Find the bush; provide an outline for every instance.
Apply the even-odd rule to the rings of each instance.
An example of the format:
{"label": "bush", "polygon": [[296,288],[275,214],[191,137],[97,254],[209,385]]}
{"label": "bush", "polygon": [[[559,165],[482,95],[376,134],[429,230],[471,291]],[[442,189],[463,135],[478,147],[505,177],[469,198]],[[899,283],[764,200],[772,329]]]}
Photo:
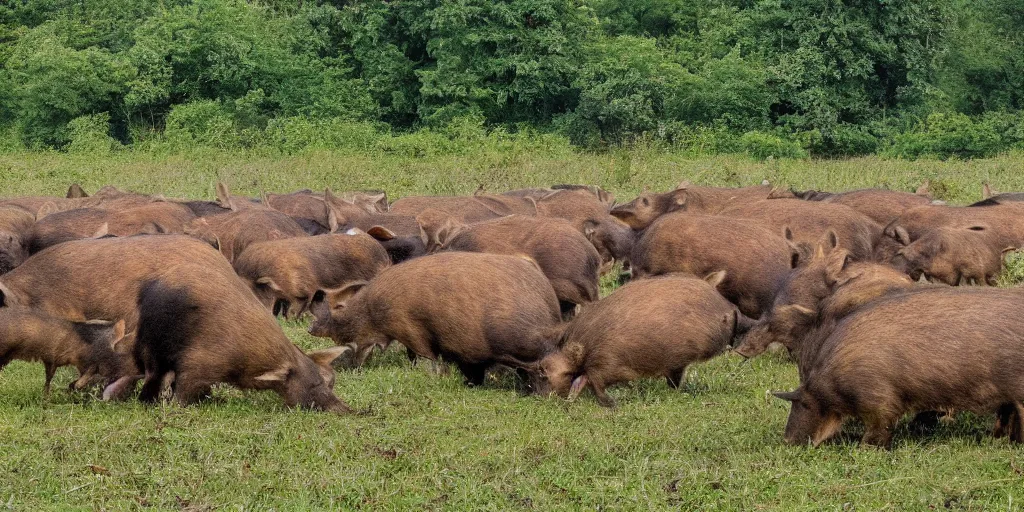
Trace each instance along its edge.
{"label": "bush", "polygon": [[775,134],[756,131],[743,133],[739,141],[740,146],[745,153],[754,158],[764,160],[770,158],[807,158],[807,153],[798,142],[785,139]]}
{"label": "bush", "polygon": [[79,153],[99,154],[108,153],[121,147],[120,143],[109,135],[110,123],[110,117],[108,113],[104,112],[98,114],[82,116],[70,121],[64,131],[64,137],[67,142],[65,149],[70,152]]}
{"label": "bush", "polygon": [[924,156],[932,156],[945,159],[955,156],[961,158],[977,158],[989,156],[1008,149],[1001,136],[992,122],[976,121],[963,114],[952,114],[936,113],[928,116],[926,120],[910,131],[895,135],[889,147],[885,149],[885,154],[903,158],[918,158]]}
{"label": "bush", "polygon": [[240,146],[240,138],[236,132],[234,119],[232,115],[219,101],[209,100],[202,100],[175,106],[167,117],[163,141],[171,146],[179,149],[197,146],[203,146],[219,148],[230,148]]}
{"label": "bush", "polygon": [[807,142],[804,147],[814,156],[829,157],[850,157],[871,154],[877,151],[880,143],[878,138],[865,127],[852,125],[840,125],[827,134],[817,130],[806,133]]}

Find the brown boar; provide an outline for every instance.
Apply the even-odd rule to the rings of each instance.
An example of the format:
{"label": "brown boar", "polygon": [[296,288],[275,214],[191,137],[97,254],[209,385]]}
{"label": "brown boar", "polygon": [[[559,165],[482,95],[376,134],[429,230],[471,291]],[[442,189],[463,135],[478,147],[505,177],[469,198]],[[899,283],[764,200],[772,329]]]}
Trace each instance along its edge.
{"label": "brown boar", "polygon": [[289,194],[266,194],[265,199],[268,206],[292,217],[312,236],[337,230],[331,228],[331,214],[333,210],[336,221],[342,224],[360,219],[368,215],[377,215],[387,211],[387,199],[384,193],[371,194],[355,192],[351,193],[343,193],[340,198],[327,189],[324,193],[318,194],[306,189]]}
{"label": "brown boar", "polygon": [[601,257],[603,274],[609,270],[615,261],[627,262],[635,239],[635,234],[629,226],[610,214],[612,198],[606,193],[602,194],[589,189],[577,187],[558,189],[546,195],[536,199],[536,215],[563,219],[569,222],[593,244]]}
{"label": "brown boar", "polygon": [[616,404],[605,388],[610,386],[644,377],[665,377],[671,387],[677,388],[684,382],[686,369],[689,365],[710,359],[723,351],[738,331],[742,331],[749,322],[735,307],[716,292],[715,287],[723,278],[723,272],[708,277],[710,281],[684,276],[665,276],[629,283],[602,300],[584,308],[566,328],[561,338],[561,350],[545,357],[541,363],[541,369],[552,391],[563,397],[573,397],[589,385],[601,405],[611,407]]}
{"label": "brown boar", "polygon": [[315,292],[319,289],[337,288],[354,281],[369,281],[380,271],[390,265],[390,258],[382,246],[369,235],[355,231],[351,234],[333,234],[257,242],[249,245],[233,262],[234,270],[252,289],[261,302],[275,314],[281,313],[287,318],[298,318],[306,311]]}
{"label": "brown boar", "polygon": [[[866,427],[862,443],[886,447],[891,445],[893,428],[905,413],[917,411],[953,410],[983,413],[999,412],[1001,418],[1019,422],[1021,417],[1012,412],[1024,399],[1024,345],[1024,303],[1020,290],[968,289],[939,288],[894,295],[880,299],[842,319],[828,333],[806,366],[799,389],[775,395],[792,403],[785,431],[785,440],[791,444],[811,443],[816,446],[834,436],[848,417],[860,418]],[[1020,428],[1010,428],[1014,442],[1020,442]]]}
{"label": "brown boar", "polygon": [[305,230],[289,216],[271,209],[261,208],[244,208],[225,214],[195,219],[185,228],[184,233],[202,240],[219,249],[230,263],[250,245],[257,242],[309,236]]}
{"label": "brown boar", "polygon": [[375,346],[386,346],[393,340],[400,342],[416,355],[433,360],[440,357],[457,365],[471,385],[482,384],[487,368],[496,364],[534,371],[539,360],[556,349],[554,334],[560,323],[558,300],[548,280],[533,261],[523,257],[463,252],[444,252],[415,259],[386,269],[370,282],[353,284],[341,289],[317,292],[312,309],[316,319],[310,327],[311,335],[332,338],[338,345],[349,345],[355,350],[358,365],[362,363]]}
{"label": "brown boar", "polygon": [[795,243],[811,249],[830,231],[836,234],[840,242],[840,247],[847,250],[856,260],[870,260],[873,256],[875,246],[881,237],[882,227],[868,217],[845,205],[803,201],[795,199],[774,199],[747,204],[726,210],[722,214],[726,216],[754,219],[781,233],[785,228],[789,228]]}
{"label": "brown boar", "polygon": [[862,305],[891,292],[911,288],[914,284],[906,275],[886,265],[852,261],[847,251],[834,248],[835,241],[820,244],[812,257],[802,266],[790,274],[777,295],[772,305],[737,345],[734,351],[747,358],[761,354],[771,345],[777,343],[785,347],[793,357],[799,357],[801,343],[808,334],[824,322],[841,318],[852,312]]}
{"label": "brown boar", "polygon": [[125,323],[122,319],[116,322],[99,321],[75,322],[52,317],[40,311],[18,307],[2,307],[0,311],[0,370],[13,360],[38,361],[44,363],[45,373],[44,393],[49,396],[52,378],[59,367],[75,365],[86,384],[93,374],[114,375],[120,371],[119,360],[112,348],[125,336]]}
{"label": "brown boar", "polygon": [[1024,193],[1019,192],[1001,193],[994,190],[988,183],[984,183],[982,191],[982,200],[969,205],[973,207],[988,206],[1016,202],[1020,202],[1024,201]]}
{"label": "brown boar", "polygon": [[29,255],[29,242],[33,225],[35,221],[34,216],[22,208],[11,206],[0,206],[0,275],[8,272],[22,263]]}
{"label": "brown boar", "polygon": [[727,276],[719,289],[726,298],[738,306],[746,316],[759,317],[770,308],[776,295],[799,260],[797,249],[781,236],[754,221],[736,218],[690,214],[684,211],[662,216],[642,234],[634,249],[631,261],[634,278],[682,272],[698,277],[724,270]]}
{"label": "brown boar", "polygon": [[862,189],[833,194],[814,191],[800,192],[795,192],[796,197],[800,199],[845,205],[869,217],[877,223],[883,226],[887,225],[901,215],[905,211],[915,207],[930,204],[931,200],[926,182],[914,193],[881,189]]}
{"label": "brown boar", "polygon": [[[209,395],[213,384],[227,383],[243,389],[272,390],[281,396],[287,406],[319,409],[339,413],[351,412],[349,407],[332,393],[335,377],[331,363],[349,349],[340,346],[306,355],[289,341],[274,319],[221,258],[219,267],[186,264],[165,275],[141,283],[137,301],[139,313],[138,333],[132,351],[136,366],[144,371],[145,379],[138,398],[143,402],[157,401],[165,381],[171,384],[175,400],[184,405],[192,404]],[[138,377],[127,376],[108,386],[104,396],[119,394]]]}
{"label": "brown boar", "polygon": [[533,259],[550,282],[560,303],[563,315],[571,314],[577,305],[589,303],[598,299],[601,259],[595,248],[568,222],[563,220],[515,215],[470,225],[461,224],[441,214],[434,216],[427,212],[420,216],[424,236],[431,251],[448,250],[512,255],[523,254]]}
{"label": "brown boar", "polygon": [[886,236],[897,240],[903,245],[908,245],[932,230],[939,227],[968,228],[972,226],[983,225],[993,232],[997,244],[1006,247],[1024,245],[1024,203],[1008,203],[977,207],[956,207],[935,205],[918,207],[906,211],[897,219],[886,226],[884,232]]}
{"label": "brown boar", "polygon": [[611,214],[626,223],[633,229],[638,231],[648,228],[659,216],[680,210],[696,214],[715,215],[727,209],[778,196],[782,193],[765,184],[758,186],[735,188],[702,187],[692,185],[688,182],[683,182],[673,191],[662,193],[654,193],[644,192],[631,202],[617,206],[611,210]]}
{"label": "brown boar", "polygon": [[922,278],[931,282],[939,282],[954,286],[965,284],[995,285],[1002,268],[1004,254],[1017,248],[1013,246],[1000,246],[998,236],[985,225],[976,225],[965,228],[944,226],[929,231],[915,241],[899,250],[892,261],[893,266],[905,270],[914,281]]}
{"label": "brown boar", "polygon": [[390,213],[415,216],[429,209],[441,211],[463,223],[474,223],[515,214],[526,215],[537,215],[536,204],[532,199],[511,196],[489,195],[469,196],[414,196],[402,198],[391,205]]}
{"label": "brown boar", "polygon": [[184,233],[186,227],[195,217],[186,206],[177,203],[162,201],[153,201],[143,205],[129,208],[112,210],[99,208],[82,208],[54,213],[39,220],[33,225],[29,243],[29,252],[34,254],[51,246],[73,240],[95,237],[99,230],[114,236],[129,236],[139,234]]}
{"label": "brown boar", "polygon": [[549,188],[533,188],[514,190],[503,192],[502,195],[521,197],[527,197],[537,200],[549,196],[554,192],[563,190],[570,191],[583,191],[590,194],[609,209],[613,207],[615,202],[614,195],[598,186],[592,185],[566,184],[554,185]]}

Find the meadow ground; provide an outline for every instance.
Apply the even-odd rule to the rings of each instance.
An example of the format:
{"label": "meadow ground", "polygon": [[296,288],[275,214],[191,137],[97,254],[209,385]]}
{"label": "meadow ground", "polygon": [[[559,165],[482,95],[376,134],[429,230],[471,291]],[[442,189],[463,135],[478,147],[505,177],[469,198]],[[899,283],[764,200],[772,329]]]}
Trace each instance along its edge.
{"label": "meadow ground", "polygon": [[[815,449],[784,446],[781,437],[789,407],[766,392],[796,386],[796,369],[779,354],[744,362],[730,354],[691,369],[684,390],[673,391],[662,381],[644,381],[613,389],[619,408],[603,409],[587,393],[575,402],[517,395],[508,377],[495,376],[481,389],[465,389],[457,372],[437,376],[426,363],[415,367],[395,349],[373,359],[365,369],[340,373],[335,391],[363,414],[343,417],[285,409],[275,395],[218,388],[210,402],[191,408],[102,402],[93,394],[71,394],[63,389],[72,379],[72,370],[60,370],[52,398],[42,398],[43,367],[15,362],[0,373],[0,509],[29,510],[106,509],[175,509],[570,510],[709,509],[1018,510],[1024,505],[1024,450],[988,436],[991,419],[962,415],[928,435],[914,434],[902,423],[892,451],[861,448],[855,442],[860,427],[848,424],[840,441]],[[596,155],[565,153],[548,155],[495,153],[417,158],[316,153],[288,156],[210,152],[180,155],[119,154],[99,156],[40,153],[0,155],[0,195],[61,194],[72,181],[91,191],[104,184],[173,197],[212,197],[215,180],[225,180],[239,193],[331,187],[335,190],[379,188],[396,197],[412,194],[448,194],[558,183],[595,183],[626,199],[646,186],[664,190],[684,179],[700,184],[745,185],[768,179],[779,185],[839,190],[876,185],[909,191],[928,178],[939,197],[959,204],[979,199],[982,180],[1001,190],[1024,190],[1023,155],[967,162],[899,161],[869,158],[841,161],[756,161],[731,157],[689,157],[626,151]],[[306,349],[329,344],[306,334],[304,323],[284,323],[285,332]]]}

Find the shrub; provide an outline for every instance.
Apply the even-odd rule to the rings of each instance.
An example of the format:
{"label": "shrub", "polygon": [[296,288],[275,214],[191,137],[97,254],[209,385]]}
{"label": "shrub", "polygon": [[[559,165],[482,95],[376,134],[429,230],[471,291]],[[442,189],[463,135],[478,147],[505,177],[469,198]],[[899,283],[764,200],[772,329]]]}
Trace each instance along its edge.
{"label": "shrub", "polygon": [[955,156],[962,158],[976,158],[990,156],[1007,149],[1002,137],[993,124],[974,120],[964,114],[955,114],[936,113],[928,116],[926,120],[910,131],[895,135],[890,145],[884,152],[889,155],[905,158],[917,158],[923,156],[932,156],[945,159]]}
{"label": "shrub", "polygon": [[65,149],[70,152],[96,154],[108,153],[121,147],[120,143],[109,135],[110,123],[110,117],[108,113],[104,112],[98,114],[82,116],[70,121],[64,131],[64,137],[67,142]]}
{"label": "shrub", "polygon": [[806,158],[808,155],[798,142],[785,139],[775,134],[756,131],[751,131],[743,134],[740,138],[740,146],[745,153],[754,158],[764,160],[770,158]]}

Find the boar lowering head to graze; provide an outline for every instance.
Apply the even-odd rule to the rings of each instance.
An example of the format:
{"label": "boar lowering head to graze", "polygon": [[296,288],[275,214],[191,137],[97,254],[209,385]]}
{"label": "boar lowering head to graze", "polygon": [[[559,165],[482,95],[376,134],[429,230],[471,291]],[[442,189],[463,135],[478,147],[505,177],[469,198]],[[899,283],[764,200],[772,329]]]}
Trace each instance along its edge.
{"label": "boar lowering head to graze", "polygon": [[1018,424],[1009,428],[1012,441],[1021,442],[1020,415],[1010,413],[1024,398],[1024,296],[1020,290],[940,288],[886,296],[843,318],[825,336],[814,354],[801,355],[801,385],[797,390],[775,395],[792,403],[785,431],[788,444],[819,444],[838,433],[845,418],[853,416],[865,422],[864,444],[889,447],[896,422],[906,413],[917,411],[952,410],[984,413],[999,412],[1001,423],[1008,419]]}
{"label": "boar lowering head to graze", "polygon": [[418,356],[434,360],[440,357],[457,365],[471,385],[481,385],[487,368],[497,363],[532,372],[539,360],[557,348],[555,342],[560,319],[558,301],[548,280],[533,261],[524,257],[462,252],[445,252],[419,258],[386,269],[370,282],[354,284],[341,289],[318,292],[311,308],[317,320],[310,327],[311,335],[332,338],[338,345],[350,345],[355,349],[357,364],[362,363],[375,346],[386,346],[392,340],[397,340]]}
{"label": "boar lowering head to graze", "polygon": [[10,206],[8,207],[0,207],[0,275],[8,272],[19,265],[29,256],[28,243],[35,219],[33,215],[25,210],[17,207]]}
{"label": "boar lowering head to graze", "polygon": [[775,296],[799,260],[797,249],[781,236],[752,220],[676,212],[662,217],[648,228],[634,247],[631,263],[634,277],[683,272],[699,277],[721,270],[726,271],[726,277],[719,289],[726,298],[736,304],[745,315],[758,317],[771,306]]}
{"label": "boar lowering head to graze", "polygon": [[[175,399],[183,405],[192,404],[209,395],[212,385],[223,382],[245,389],[266,389],[278,393],[289,407],[312,408],[341,413],[350,412],[350,408],[333,394],[334,376],[332,362],[349,349],[340,346],[306,355],[290,342],[269,312],[263,308],[244,284],[232,273],[229,265],[222,260],[219,266],[186,264],[163,276],[142,282],[137,299],[139,318],[137,338],[133,346],[134,363],[145,372],[145,380],[138,399],[149,402],[158,399],[164,381],[171,381]],[[118,394],[138,377],[127,376],[108,386],[105,394]]]}
{"label": "boar lowering head to graze", "polygon": [[216,216],[195,219],[183,232],[204,241],[220,250],[226,259],[231,262],[251,244],[263,241],[309,236],[305,230],[290,217],[277,211],[264,208],[247,208]]}
{"label": "boar lowering head to graze", "polygon": [[18,307],[2,307],[0,311],[0,370],[13,360],[34,361],[43,362],[45,369],[44,393],[49,395],[52,379],[57,368],[64,366],[75,366],[80,372],[80,379],[71,385],[73,389],[85,387],[94,375],[117,375],[120,371],[120,359],[114,352],[114,346],[122,340],[125,334],[125,323],[122,319],[115,323],[104,321],[75,322],[52,317],[41,311]]}
{"label": "boar lowering head to graze", "polygon": [[36,222],[33,227],[29,244],[29,251],[34,254],[54,245],[73,240],[96,237],[96,233],[101,231],[113,236],[129,236],[139,234],[183,233],[186,226],[196,217],[186,205],[164,201],[153,201],[143,205],[122,209],[82,208],[54,213],[46,216]]}
{"label": "boar lowering head to graze", "polygon": [[561,340],[561,350],[545,357],[540,365],[548,386],[540,386],[540,391],[552,391],[564,397],[576,395],[586,387],[591,387],[602,406],[614,406],[614,401],[605,390],[609,386],[643,377],[666,377],[671,387],[679,387],[684,380],[686,368],[691,364],[707,360],[722,352],[737,333],[742,332],[751,321],[738,312],[736,308],[716,292],[715,287],[724,277],[724,272],[718,272],[703,280],[686,276],[666,276],[629,283],[599,302],[585,307],[566,328]]}
{"label": "boar lowering head to graze", "polygon": [[287,318],[298,318],[306,311],[314,294],[318,289],[337,288],[354,281],[366,281],[371,279],[381,270],[390,265],[390,258],[382,246],[372,237],[360,231],[354,231],[350,234],[332,234],[258,242],[249,245],[233,262],[234,270],[252,289],[261,302],[275,314],[282,314]]}
{"label": "boar lowering head to graze", "polygon": [[563,315],[571,313],[575,307],[598,299],[599,285],[600,256],[588,240],[565,220],[515,215],[470,225],[462,224],[442,213],[428,211],[419,216],[424,239],[433,251],[448,250],[512,255],[523,254],[533,259],[551,282],[560,303]]}
{"label": "boar lowering head to graze", "polygon": [[876,222],[884,226],[896,219],[906,210],[931,203],[927,181],[914,193],[881,189],[863,189],[833,194],[810,191],[793,193],[800,199],[845,205],[869,217]]}
{"label": "boar lowering head to graze", "polygon": [[590,241],[601,256],[602,266],[602,273],[607,272],[615,261],[627,262],[636,236],[629,226],[610,214],[610,196],[600,194],[585,188],[567,188],[553,191],[546,195],[536,199],[536,211],[538,216],[563,219],[567,221]]}
{"label": "boar lowering head to graze", "polygon": [[995,233],[985,225],[975,225],[964,228],[956,227],[939,227],[928,232],[913,242],[901,248],[891,262],[894,267],[904,270],[915,280],[922,278],[932,282],[939,282],[954,286],[966,284],[995,285],[1002,270],[1003,257],[1006,252],[1016,250],[1015,246],[1001,246]]}
{"label": "boar lowering head to graze", "polygon": [[[631,202],[617,206],[611,210],[611,214],[624,222],[637,231],[645,229],[662,215],[680,210],[698,214],[717,214],[728,208],[768,199],[773,193],[772,187],[766,185],[737,188],[700,187],[683,182],[673,191],[662,193],[654,193],[644,192]],[[774,192],[776,197],[780,194],[779,190]]]}
{"label": "boar lowering head to graze", "polygon": [[747,358],[761,354],[773,343],[782,344],[795,358],[799,354],[802,341],[809,332],[825,321],[841,318],[867,302],[893,291],[909,289],[914,284],[906,275],[886,265],[867,262],[853,262],[846,250],[834,248],[838,240],[830,233],[818,246],[813,256],[802,266],[789,275],[776,297],[772,306],[758,321],[735,348],[735,352]]}

